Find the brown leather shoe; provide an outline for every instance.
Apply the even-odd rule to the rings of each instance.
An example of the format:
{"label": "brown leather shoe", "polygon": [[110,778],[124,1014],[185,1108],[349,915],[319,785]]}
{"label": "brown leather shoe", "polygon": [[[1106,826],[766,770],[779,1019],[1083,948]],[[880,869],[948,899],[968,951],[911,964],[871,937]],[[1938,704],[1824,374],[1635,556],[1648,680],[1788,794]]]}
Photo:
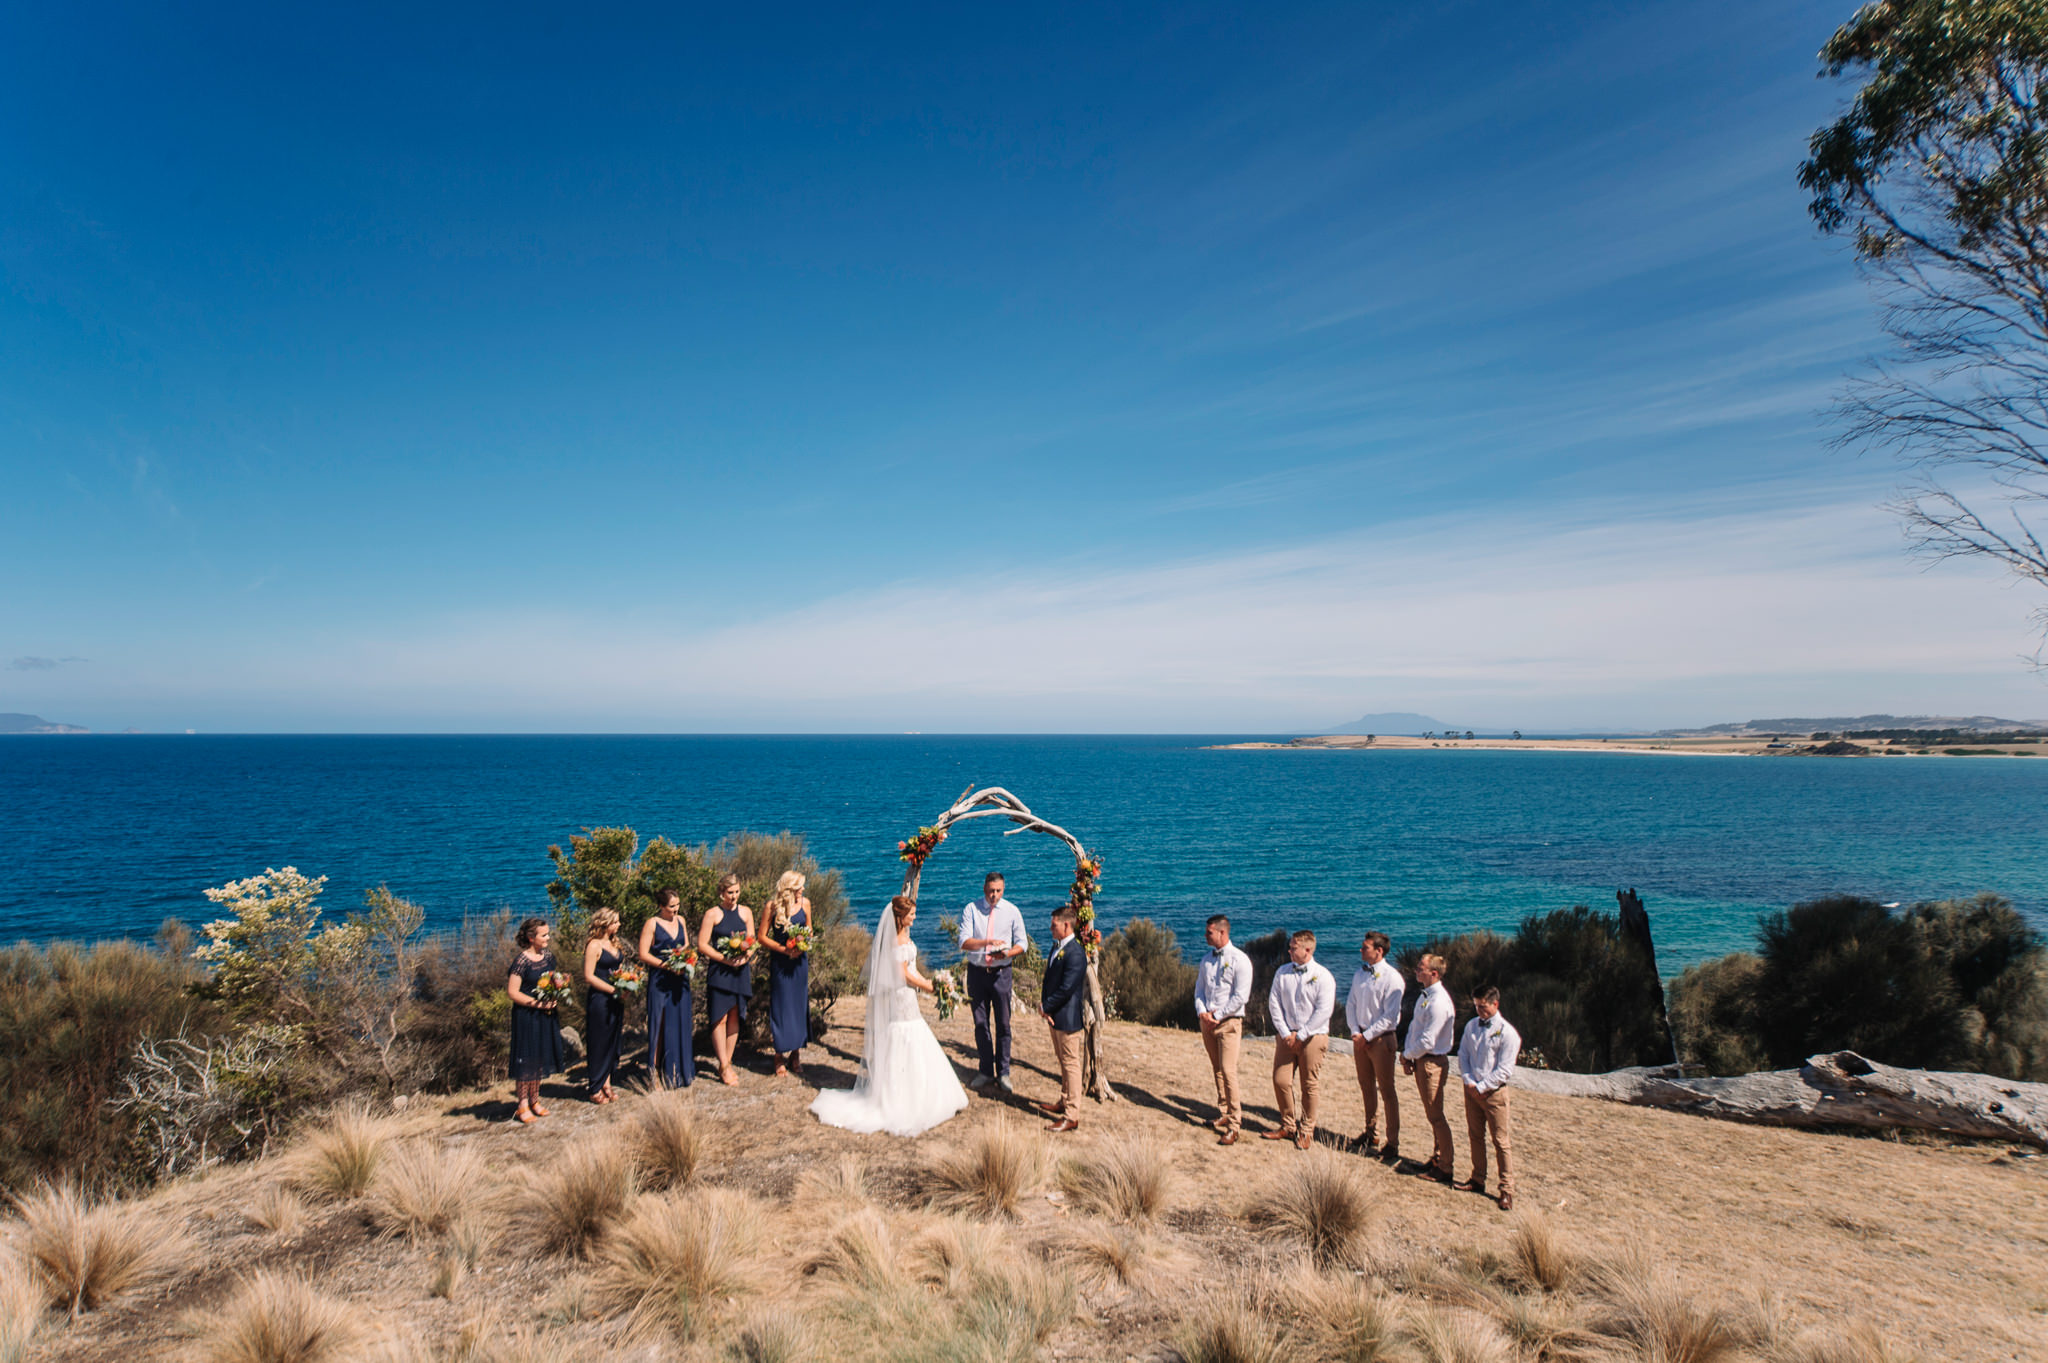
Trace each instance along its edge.
{"label": "brown leather shoe", "polygon": [[1052,1133],[1062,1133],[1076,1131],[1079,1125],[1077,1121],[1069,1117],[1064,1117],[1048,1126],[1047,1130]]}
{"label": "brown leather shoe", "polygon": [[1471,1193],[1475,1192],[1484,1193],[1483,1185],[1468,1179],[1455,1181],[1450,1185],[1454,1191]]}
{"label": "brown leather shoe", "polygon": [[1050,1103],[1034,1101],[1032,1105],[1047,1116],[1057,1118],[1066,1115],[1066,1109],[1063,1102],[1059,1103]]}
{"label": "brown leather shoe", "polygon": [[1440,1183],[1446,1183],[1450,1181],[1449,1176],[1437,1169],[1434,1165],[1425,1164],[1418,1167],[1414,1172],[1414,1176]]}
{"label": "brown leather shoe", "polygon": [[1259,1133],[1262,1140],[1292,1140],[1294,1134],[1290,1129],[1278,1128]]}
{"label": "brown leather shoe", "polygon": [[1294,1143],[1298,1149],[1305,1150],[1309,1149],[1313,1142],[1313,1133],[1307,1130],[1299,1130],[1295,1136]]}
{"label": "brown leather shoe", "polygon": [[1498,1199],[1499,1208],[1504,1212],[1513,1210],[1513,1195],[1509,1193],[1503,1193]]}
{"label": "brown leather shoe", "polygon": [[1226,1131],[1221,1134],[1216,1143],[1220,1146],[1232,1146],[1239,1142],[1240,1137],[1238,1131]]}

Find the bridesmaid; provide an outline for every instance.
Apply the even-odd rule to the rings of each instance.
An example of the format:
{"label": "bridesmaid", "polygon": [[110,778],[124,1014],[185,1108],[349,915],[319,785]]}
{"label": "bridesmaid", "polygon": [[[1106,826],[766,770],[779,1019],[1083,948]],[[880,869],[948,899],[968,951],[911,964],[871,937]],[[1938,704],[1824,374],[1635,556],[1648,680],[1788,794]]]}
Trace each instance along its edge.
{"label": "bridesmaid", "polygon": [[688,929],[680,914],[678,893],[664,889],[656,894],[657,915],[645,921],[639,936],[639,960],[648,967],[649,1069],[653,1082],[670,1087],[688,1087],[696,1077],[693,1048],[694,1002],[688,975],[664,969],[661,954],[688,943]]}
{"label": "bridesmaid", "polygon": [[600,1105],[615,1099],[611,1081],[618,1060],[624,1007],[611,978],[623,960],[619,947],[620,915],[610,908],[599,908],[591,914],[582,974],[588,988],[586,1016],[587,1072],[589,1100]]}
{"label": "bridesmaid", "polygon": [[738,876],[728,872],[719,883],[720,903],[699,923],[698,946],[705,960],[711,963],[707,969],[708,1011],[712,1040],[724,1085],[734,1086],[738,1083],[732,1060],[741,1025],[752,990],[751,954],[725,955],[717,950],[713,942],[725,937],[754,935],[755,929],[751,910],[739,904],[740,884]]}
{"label": "bridesmaid", "polygon": [[556,958],[548,948],[550,928],[546,919],[535,917],[523,921],[515,939],[520,951],[508,973],[507,992],[513,1004],[510,1070],[519,1097],[515,1118],[525,1124],[550,1114],[541,1103],[539,1090],[542,1079],[562,1070],[562,1043],[553,1004],[542,1004],[530,994],[542,974],[557,970]]}
{"label": "bridesmaid", "polygon": [[777,1058],[775,1076],[791,1072],[801,1074],[800,1050],[808,1040],[809,955],[788,944],[788,928],[811,925],[811,904],[803,895],[806,877],[793,870],[782,873],[766,912],[766,921],[759,942],[768,951],[769,1027]]}

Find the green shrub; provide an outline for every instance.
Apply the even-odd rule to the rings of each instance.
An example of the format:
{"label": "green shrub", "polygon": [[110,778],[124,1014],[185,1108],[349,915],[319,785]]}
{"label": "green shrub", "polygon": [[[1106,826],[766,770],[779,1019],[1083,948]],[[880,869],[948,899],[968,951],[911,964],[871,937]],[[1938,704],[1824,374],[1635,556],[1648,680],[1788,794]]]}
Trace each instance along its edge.
{"label": "green shrub", "polygon": [[1098,970],[1104,989],[1115,1001],[1115,1016],[1148,1025],[1193,1028],[1196,1024],[1193,996],[1198,969],[1183,958],[1174,932],[1148,919],[1133,919],[1104,938]]}
{"label": "green shrub", "polygon": [[1737,952],[1689,967],[1670,987],[1670,1015],[1683,1061],[1719,1076],[1740,1075],[1769,1067],[1762,1043],[1758,1009],[1764,961],[1752,952]]}

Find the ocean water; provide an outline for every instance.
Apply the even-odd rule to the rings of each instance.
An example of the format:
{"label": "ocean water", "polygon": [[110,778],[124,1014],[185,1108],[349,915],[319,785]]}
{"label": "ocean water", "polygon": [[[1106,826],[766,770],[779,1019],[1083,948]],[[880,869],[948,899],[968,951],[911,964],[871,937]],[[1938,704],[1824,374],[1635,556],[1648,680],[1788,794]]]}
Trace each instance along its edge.
{"label": "ocean water", "polygon": [[[1822,759],[1465,751],[1212,751],[1243,736],[69,736],[0,738],[0,937],[41,940],[151,934],[167,915],[196,924],[212,915],[203,888],[286,864],[330,878],[325,903],[341,913],[378,883],[423,904],[439,926],[476,911],[546,909],[547,846],[587,826],[619,824],[693,844],[739,829],[802,831],[822,864],[843,871],[859,918],[874,919],[902,879],[895,845],[971,786],[1004,785],[1104,858],[1104,925],[1143,915],[1166,923],[1192,952],[1207,914],[1229,912],[1242,938],[1278,927],[1313,927],[1344,958],[1369,927],[1408,942],[1434,932],[1510,927],[1523,916],[1580,902],[1611,910],[1617,888],[1636,887],[1648,903],[1664,972],[1751,943],[1758,914],[1831,891],[1904,901],[1998,891],[2048,928],[2048,759]],[[1057,841],[987,819],[957,830],[926,867],[919,936],[935,947],[938,916],[976,895],[984,869],[1002,869],[1035,932],[1064,893],[1072,862]]]}

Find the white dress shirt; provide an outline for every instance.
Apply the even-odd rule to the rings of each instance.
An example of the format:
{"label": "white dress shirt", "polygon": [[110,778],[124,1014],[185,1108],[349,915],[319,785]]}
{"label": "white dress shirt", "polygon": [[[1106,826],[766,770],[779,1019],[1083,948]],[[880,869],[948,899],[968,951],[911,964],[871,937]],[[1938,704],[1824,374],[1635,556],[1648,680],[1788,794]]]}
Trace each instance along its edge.
{"label": "white dress shirt", "polygon": [[[1014,904],[1003,897],[991,908],[983,898],[970,902],[962,911],[961,940],[992,939],[1009,944],[1020,952],[1029,945],[1022,914]],[[967,962],[979,966],[988,966],[988,949],[978,948],[965,952]],[[1008,964],[1013,958],[1006,956],[1001,964]]]}
{"label": "white dress shirt", "polygon": [[1244,1015],[1251,991],[1254,970],[1248,954],[1227,941],[1221,949],[1214,949],[1199,963],[1195,999],[1196,1013],[1206,1013],[1219,1021]]}
{"label": "white dress shirt", "polygon": [[1467,1023],[1459,1049],[1459,1067],[1465,1083],[1483,1093],[1489,1093],[1508,1083],[1512,1077],[1520,1046],[1519,1033],[1497,1012],[1492,1020],[1475,1017]]}
{"label": "white dress shirt", "polygon": [[1326,1033],[1336,1002],[1336,981],[1330,971],[1312,958],[1307,964],[1285,963],[1276,973],[1269,995],[1269,1012],[1276,1034],[1304,1040],[1319,1033]]}
{"label": "white dress shirt", "polygon": [[1413,1060],[1425,1055],[1447,1055],[1453,1048],[1455,1021],[1455,1008],[1447,991],[1440,980],[1424,989],[1418,997],[1409,1029],[1407,1043],[1402,1053],[1405,1059]]}
{"label": "white dress shirt", "polygon": [[1354,972],[1345,1003],[1347,1025],[1353,1035],[1369,1042],[1394,1031],[1398,1025],[1406,982],[1398,970],[1383,961],[1371,966],[1362,965]]}

